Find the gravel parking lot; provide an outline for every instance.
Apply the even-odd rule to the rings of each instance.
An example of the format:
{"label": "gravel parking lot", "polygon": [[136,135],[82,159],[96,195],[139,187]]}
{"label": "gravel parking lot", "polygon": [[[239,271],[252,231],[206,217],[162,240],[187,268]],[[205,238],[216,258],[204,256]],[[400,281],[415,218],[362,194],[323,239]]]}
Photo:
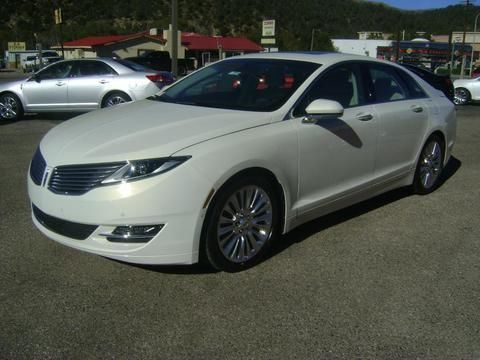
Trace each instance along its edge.
{"label": "gravel parking lot", "polygon": [[97,358],[142,359],[308,359],[331,358],[377,358],[480,359],[480,191],[480,106],[470,105],[458,109],[458,129],[457,142],[444,184],[434,193],[424,197],[412,195],[405,189],[397,190],[307,224],[284,237],[270,258],[258,266],[243,273],[211,273],[199,267],[138,267],[70,249],[48,239],[35,229],[31,221],[26,186],[28,164],[40,139],[47,131],[70,116],[30,116],[19,122],[0,125],[0,359],[74,359]]}

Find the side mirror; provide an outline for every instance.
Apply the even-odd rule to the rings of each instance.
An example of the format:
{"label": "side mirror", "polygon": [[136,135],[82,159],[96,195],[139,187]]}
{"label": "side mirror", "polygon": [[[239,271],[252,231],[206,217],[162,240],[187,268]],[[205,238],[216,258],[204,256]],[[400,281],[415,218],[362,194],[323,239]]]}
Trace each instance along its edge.
{"label": "side mirror", "polygon": [[41,76],[39,74],[35,73],[29,78],[29,81],[35,81],[39,83],[41,82]]}
{"label": "side mirror", "polygon": [[344,108],[339,102],[331,100],[323,99],[318,99],[313,101],[307,106],[306,111],[307,115],[302,119],[302,123],[311,124],[315,124],[320,116],[331,116],[338,117],[342,116],[344,112]]}

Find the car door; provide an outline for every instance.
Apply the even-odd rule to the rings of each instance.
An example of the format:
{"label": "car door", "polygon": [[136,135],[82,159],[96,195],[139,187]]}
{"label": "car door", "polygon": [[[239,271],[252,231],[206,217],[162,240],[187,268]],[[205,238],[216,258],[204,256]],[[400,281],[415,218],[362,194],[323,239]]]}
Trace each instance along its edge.
{"label": "car door", "polygon": [[[298,214],[310,212],[339,198],[355,192],[368,184],[374,177],[375,154],[376,150],[377,118],[372,105],[367,104],[366,88],[360,66],[354,62],[337,65],[323,73],[319,77],[307,91],[292,112],[297,127],[299,148],[299,179]],[[305,108],[315,99],[326,99],[338,101],[344,108],[344,113],[342,117],[326,116],[319,117],[315,123],[305,123]]]}
{"label": "car door", "polygon": [[98,60],[80,60],[75,62],[75,65],[72,76],[69,83],[69,92],[68,99],[70,108],[77,110],[90,110],[100,107],[102,98],[111,85],[111,83],[117,75],[117,74],[112,68],[102,61]]}
{"label": "car door", "polygon": [[51,65],[37,73],[22,84],[22,89],[26,104],[26,111],[68,110],[68,89],[69,75],[72,68],[72,61],[66,61]]}
{"label": "car door", "polygon": [[378,179],[399,176],[409,171],[416,162],[416,156],[422,145],[428,124],[428,113],[434,108],[423,90],[411,77],[402,70],[386,64],[375,64],[371,63],[367,65],[369,70],[372,99],[379,120],[377,153],[375,166]]}

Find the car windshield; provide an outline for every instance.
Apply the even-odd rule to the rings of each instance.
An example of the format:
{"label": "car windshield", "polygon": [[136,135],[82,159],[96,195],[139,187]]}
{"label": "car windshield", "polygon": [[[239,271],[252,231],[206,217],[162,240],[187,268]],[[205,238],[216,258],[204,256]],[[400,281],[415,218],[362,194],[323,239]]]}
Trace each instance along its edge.
{"label": "car windshield", "polygon": [[233,59],[213,64],[195,73],[174,85],[161,94],[151,98],[153,100],[180,104],[229,109],[266,112],[275,110],[282,106],[293,93],[320,65],[315,63],[285,60],[259,59]]}
{"label": "car windshield", "polygon": [[150,70],[152,70],[143,66],[128,60],[121,59],[115,58],[114,61],[130,69],[131,70],[141,72],[146,72]]}

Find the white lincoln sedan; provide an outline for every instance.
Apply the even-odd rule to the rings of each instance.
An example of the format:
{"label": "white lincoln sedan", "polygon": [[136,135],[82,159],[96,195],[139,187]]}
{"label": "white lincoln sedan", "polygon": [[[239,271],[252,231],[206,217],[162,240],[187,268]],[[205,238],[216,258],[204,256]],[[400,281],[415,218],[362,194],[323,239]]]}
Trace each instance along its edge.
{"label": "white lincoln sedan", "polygon": [[34,223],[46,236],[67,246],[127,262],[147,264],[191,264],[201,260],[220,270],[239,271],[259,262],[274,242],[278,241],[281,235],[314,218],[395,188],[409,186],[418,194],[427,194],[436,188],[455,141],[456,121],[454,106],[443,94],[407,70],[394,64],[363,57],[339,54],[273,53],[236,57],[220,61],[191,74],[150,99],[89,113],[65,122],[51,130],[42,140],[31,162],[28,178],[28,186]]}

